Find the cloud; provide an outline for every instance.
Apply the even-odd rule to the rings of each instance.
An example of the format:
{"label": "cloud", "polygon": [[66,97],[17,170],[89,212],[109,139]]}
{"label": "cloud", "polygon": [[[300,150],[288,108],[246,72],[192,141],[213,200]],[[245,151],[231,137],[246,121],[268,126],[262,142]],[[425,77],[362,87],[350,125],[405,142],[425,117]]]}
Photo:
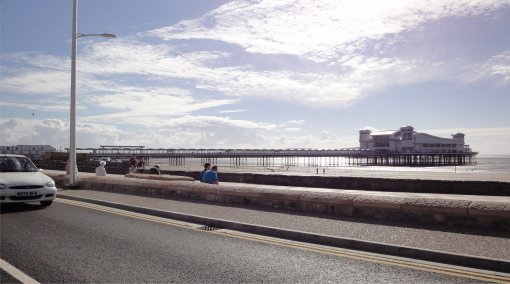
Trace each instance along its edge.
{"label": "cloud", "polygon": [[219,111],[219,113],[237,113],[244,112],[247,110],[241,109],[235,109],[231,110],[227,110]]}
{"label": "cloud", "polygon": [[66,132],[66,124],[60,120],[51,119],[47,120],[27,119],[0,119],[0,127],[2,130],[2,134],[0,137],[0,145],[36,144],[35,141],[39,144],[46,144],[56,146],[61,146],[65,140],[65,137],[69,138],[68,129]]}
{"label": "cloud", "polygon": [[[389,87],[437,81],[466,82],[471,83],[494,76],[508,82],[508,55],[504,53],[484,63],[468,58],[448,58],[447,54],[435,57],[421,51],[428,42],[408,46],[410,38],[436,33],[420,25],[451,17],[463,17],[486,14],[509,5],[509,1],[478,1],[472,0],[431,2],[417,1],[389,1],[379,4],[371,2],[368,10],[366,1],[268,1],[230,2],[198,19],[182,21],[175,25],[135,35],[99,42],[88,40],[81,41],[78,59],[78,90],[82,95],[77,97],[82,107],[91,107],[93,102],[99,108],[117,109],[110,119],[141,115],[131,107],[140,99],[143,103],[138,106],[147,113],[150,108],[154,114],[163,113],[162,109],[170,110],[166,115],[195,112],[209,108],[237,104],[249,96],[317,108],[348,108]],[[69,95],[69,59],[54,56],[29,53],[17,53],[1,57],[17,63],[24,62],[34,67],[10,74],[0,82],[5,90],[12,93]],[[169,89],[177,89],[185,95],[169,94]],[[406,52],[396,51],[397,46],[407,47]],[[229,44],[240,45],[244,50],[232,48]],[[189,39],[200,42],[195,45],[188,43]],[[170,44],[156,39],[173,40]],[[217,41],[228,43],[221,46]]]}
{"label": "cloud", "polygon": [[38,102],[32,104],[22,103],[10,102],[0,101],[0,107],[5,108],[22,108],[44,112],[50,112],[54,111],[65,112],[69,112],[69,104],[64,102],[64,104],[60,101],[56,101],[45,99],[43,99]]}
{"label": "cloud", "polygon": [[70,73],[61,71],[52,71],[48,70],[44,71],[27,70],[16,74],[4,76],[0,80],[0,90],[3,92],[9,92],[33,95],[50,94],[57,96],[68,96],[70,89],[70,84],[68,83],[70,79]]}
{"label": "cloud", "polygon": [[[48,54],[44,54],[37,52],[15,52],[11,53],[4,53],[0,54],[0,59],[3,64],[9,63],[10,64],[14,64],[14,66],[21,64],[22,67],[27,64],[31,66],[40,68],[45,70],[48,69],[60,71],[66,70],[64,71],[70,72],[70,65],[71,60],[68,58],[60,57],[53,55]],[[10,68],[4,71],[10,72],[13,70]]]}
{"label": "cloud", "polygon": [[483,67],[484,73],[492,76],[501,78],[505,84],[510,84],[510,51],[506,51],[500,54],[492,56],[488,61]]}
{"label": "cloud", "polygon": [[151,88],[129,87],[118,86],[112,89],[106,88],[101,91],[106,92],[110,94],[95,95],[90,98],[89,103],[90,108],[94,105],[107,109],[107,113],[102,113],[98,115],[86,116],[81,119],[88,121],[110,121],[117,124],[140,124],[150,120],[153,123],[173,117],[198,111],[204,109],[233,104],[237,100],[225,100],[214,99],[200,100],[194,99],[190,92],[179,88]]}
{"label": "cloud", "polygon": [[[238,66],[232,61],[233,66],[216,67],[217,62],[229,57],[225,52],[193,52],[176,54],[171,48],[155,45],[148,45],[138,42],[122,40],[114,44],[99,43],[86,48],[78,63],[79,68],[77,92],[82,94],[93,92],[114,92],[119,96],[121,91],[128,92],[132,89],[136,89],[141,98],[153,94],[157,90],[169,89],[169,85],[177,84],[186,89],[189,96],[194,95],[198,92],[211,92],[233,97],[260,97],[283,101],[291,101],[297,104],[305,104],[335,106],[349,106],[359,98],[362,84],[334,73],[305,73],[291,70],[269,71],[260,71],[248,66]],[[56,94],[60,96],[69,95],[69,74],[65,71],[40,72],[35,70],[24,73],[16,74],[4,79],[5,90],[13,93]],[[127,79],[132,75],[138,75],[138,84],[155,85],[162,87],[135,87]],[[111,107],[110,97],[102,95],[103,99],[94,101],[101,106]],[[50,65],[42,61],[44,57],[38,56],[37,67]],[[157,109],[161,105],[152,103],[150,106]],[[224,104],[233,103],[234,100],[223,100]],[[24,60],[30,61],[30,56],[25,56]],[[54,61],[53,57],[48,57],[50,61]],[[77,96],[80,101],[82,96]],[[117,106],[122,104],[113,103]]]}
{"label": "cloud", "polygon": [[152,30],[144,35],[156,37],[166,40],[183,39],[208,39],[222,41],[242,46],[247,52],[269,54],[292,54],[320,62],[335,58],[338,52],[348,53],[353,43],[397,33],[414,28],[425,22],[451,16],[462,16],[482,14],[509,4],[508,1],[455,0],[441,1],[392,1],[376,2],[368,0],[362,1],[262,1],[233,1],[218,8],[197,19],[182,21],[173,26]]}
{"label": "cloud", "polygon": [[285,123],[287,124],[292,124],[301,125],[305,123],[305,120],[290,120]]}
{"label": "cloud", "polygon": [[[270,71],[262,70],[230,61],[228,53],[219,51],[202,51],[182,52],[164,45],[148,45],[132,40],[127,41],[120,41],[114,44],[100,43],[87,49],[80,65],[87,73],[99,69],[101,75],[128,74],[143,74],[147,79],[158,78],[158,82],[166,78],[170,80],[185,79],[199,89],[221,93],[225,95],[238,97],[253,96],[269,98],[280,100],[293,100],[297,102],[321,104],[325,101],[334,100],[334,104],[349,104],[357,97],[358,87],[354,84],[333,73],[306,73],[289,70]],[[220,62],[224,65],[230,63],[231,66],[218,66]]]}
{"label": "cloud", "polygon": [[238,128],[253,129],[272,130],[276,128],[276,124],[264,123],[258,123],[250,121],[244,120],[236,120],[228,118],[213,116],[193,116],[188,115],[172,119],[167,121],[166,125],[179,128],[198,128],[206,130],[211,129],[218,127]]}

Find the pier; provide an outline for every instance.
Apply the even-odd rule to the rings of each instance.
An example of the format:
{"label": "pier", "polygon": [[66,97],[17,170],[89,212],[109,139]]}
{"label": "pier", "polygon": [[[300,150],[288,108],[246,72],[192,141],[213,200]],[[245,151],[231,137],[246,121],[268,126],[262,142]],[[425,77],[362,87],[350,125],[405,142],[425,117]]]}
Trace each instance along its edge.
{"label": "pier", "polygon": [[187,160],[198,159],[201,163],[210,162],[217,165],[219,158],[224,164],[227,160],[231,166],[245,166],[249,165],[265,167],[285,166],[289,167],[296,166],[414,166],[418,167],[431,166],[453,166],[468,165],[476,163],[476,152],[451,153],[400,153],[384,152],[355,148],[333,149],[181,149],[147,148],[143,146],[101,146],[97,148],[77,148],[80,153],[89,153],[91,158],[106,158],[126,160],[133,156],[148,161],[152,159],[168,159],[169,165],[176,166],[185,166]]}

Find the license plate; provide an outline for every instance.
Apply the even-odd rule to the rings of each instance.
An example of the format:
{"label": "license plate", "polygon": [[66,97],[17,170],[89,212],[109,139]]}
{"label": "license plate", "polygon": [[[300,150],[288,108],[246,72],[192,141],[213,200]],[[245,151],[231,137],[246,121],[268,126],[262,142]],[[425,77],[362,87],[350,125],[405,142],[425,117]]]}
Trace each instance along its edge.
{"label": "license plate", "polygon": [[17,192],[17,194],[15,195],[20,196],[36,196],[37,194],[37,192]]}

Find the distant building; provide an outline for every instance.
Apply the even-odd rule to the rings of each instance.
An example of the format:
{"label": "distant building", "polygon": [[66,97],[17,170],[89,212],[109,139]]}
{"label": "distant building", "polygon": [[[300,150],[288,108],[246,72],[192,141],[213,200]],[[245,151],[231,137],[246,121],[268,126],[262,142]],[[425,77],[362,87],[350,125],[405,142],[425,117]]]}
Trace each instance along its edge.
{"label": "distant building", "polygon": [[34,160],[38,160],[42,159],[47,152],[55,152],[56,150],[55,148],[49,145],[10,145],[8,146],[0,146],[0,154],[18,154],[27,156]]}
{"label": "distant building", "polygon": [[359,131],[360,148],[370,150],[377,152],[404,153],[471,153],[470,145],[465,145],[464,140],[465,135],[461,133],[452,134],[452,138],[443,138],[424,133],[415,132],[413,127],[409,126],[403,126],[399,130],[381,131],[371,132],[373,131],[365,129]]}

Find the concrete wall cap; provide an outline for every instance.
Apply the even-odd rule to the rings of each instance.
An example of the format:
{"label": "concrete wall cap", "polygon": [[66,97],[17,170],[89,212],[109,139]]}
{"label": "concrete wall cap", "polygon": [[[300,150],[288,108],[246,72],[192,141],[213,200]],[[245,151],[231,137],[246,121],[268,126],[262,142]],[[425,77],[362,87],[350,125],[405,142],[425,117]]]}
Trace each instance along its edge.
{"label": "concrete wall cap", "polygon": [[353,204],[353,200],[359,195],[354,193],[332,192],[302,192],[299,196],[299,200],[303,202],[310,202],[319,203],[332,204],[345,205],[352,206]]}
{"label": "concrete wall cap", "polygon": [[436,212],[457,214],[466,215],[468,214],[468,208],[471,202],[466,200],[458,200],[438,198],[407,198],[402,205],[403,210],[408,211],[417,211]]}
{"label": "concrete wall cap", "polygon": [[192,185],[193,192],[210,193],[217,193],[221,185],[216,185],[198,182],[193,182]]}
{"label": "concrete wall cap", "polygon": [[261,196],[262,190],[252,190],[251,188],[243,187],[235,188],[237,187],[223,187],[223,186],[217,189],[219,190],[217,191],[219,195],[231,195],[240,196],[253,197],[257,197],[257,198]]}
{"label": "concrete wall cap", "polygon": [[155,180],[159,180],[178,181],[194,181],[194,179],[190,177],[184,176],[164,175],[141,174],[139,173],[128,173],[130,174],[126,174],[123,176],[130,178],[144,179]]}
{"label": "concrete wall cap", "polygon": [[261,193],[260,196],[261,198],[266,199],[272,200],[289,201],[297,201],[299,200],[299,196],[291,192],[283,192],[279,191],[281,192],[275,192],[277,193],[271,192]]}
{"label": "concrete wall cap", "polygon": [[506,202],[497,202],[479,201],[475,201],[470,204],[469,209],[469,215],[473,215],[490,216],[499,217],[510,218],[510,204]]}
{"label": "concrete wall cap", "polygon": [[371,195],[358,195],[353,200],[353,207],[367,207],[378,208],[397,209],[401,209],[403,201],[406,199],[404,198],[398,198],[385,196]]}

